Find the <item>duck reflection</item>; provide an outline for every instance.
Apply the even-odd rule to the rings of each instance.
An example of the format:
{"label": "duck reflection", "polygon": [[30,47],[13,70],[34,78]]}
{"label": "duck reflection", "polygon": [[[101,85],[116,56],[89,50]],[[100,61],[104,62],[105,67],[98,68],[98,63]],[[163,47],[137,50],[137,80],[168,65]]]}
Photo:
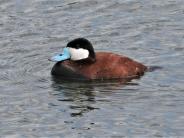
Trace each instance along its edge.
{"label": "duck reflection", "polygon": [[131,83],[129,82],[133,79],[128,78],[124,79],[100,81],[96,80],[97,81],[84,81],[68,80],[64,79],[66,78],[56,77],[52,77],[52,87],[54,90],[55,91],[51,94],[57,96],[58,101],[64,102],[68,102],[69,104],[69,109],[71,110],[70,114],[72,117],[83,116],[83,114],[93,110],[97,110],[100,108],[95,106],[99,105],[95,103],[97,102],[100,101],[106,102],[110,102],[107,100],[99,100],[101,95],[101,93],[110,94],[111,94],[117,89],[119,89],[125,86],[126,85],[138,85],[135,83]]}

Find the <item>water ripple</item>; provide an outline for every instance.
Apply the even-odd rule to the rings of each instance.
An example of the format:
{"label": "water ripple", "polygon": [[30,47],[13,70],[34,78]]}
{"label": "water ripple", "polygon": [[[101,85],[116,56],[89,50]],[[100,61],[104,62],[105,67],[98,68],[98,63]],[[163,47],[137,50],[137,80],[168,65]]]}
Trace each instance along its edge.
{"label": "water ripple", "polygon": [[[0,96],[0,132],[2,137],[184,137],[183,124],[184,120],[183,115],[183,110],[184,105],[183,96],[184,87],[183,72],[184,50],[183,41],[184,35],[183,0],[148,1],[128,0],[107,1],[103,0],[98,1],[82,0],[30,0],[0,0],[0,87],[1,91]],[[50,75],[50,71],[53,65],[47,59],[65,47],[67,42],[75,37],[85,37],[91,40],[96,50],[101,51],[109,51],[128,56],[149,66],[158,66],[162,68],[153,72],[148,72],[140,79],[125,83],[121,81],[93,82],[68,82],[64,80],[54,80]]]}

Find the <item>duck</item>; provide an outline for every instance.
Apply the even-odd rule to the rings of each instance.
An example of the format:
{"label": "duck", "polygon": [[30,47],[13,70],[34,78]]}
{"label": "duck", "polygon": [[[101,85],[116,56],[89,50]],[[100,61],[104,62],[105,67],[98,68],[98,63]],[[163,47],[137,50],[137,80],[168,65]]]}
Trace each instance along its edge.
{"label": "duck", "polygon": [[50,58],[50,60],[56,62],[51,71],[52,76],[65,78],[66,79],[87,80],[98,80],[119,79],[123,79],[138,78],[144,74],[147,71],[148,67],[128,57],[110,52],[95,52],[95,51],[92,44],[88,39],[84,38],[76,38],[67,43],[66,47],[64,47],[61,53],[54,56]]}

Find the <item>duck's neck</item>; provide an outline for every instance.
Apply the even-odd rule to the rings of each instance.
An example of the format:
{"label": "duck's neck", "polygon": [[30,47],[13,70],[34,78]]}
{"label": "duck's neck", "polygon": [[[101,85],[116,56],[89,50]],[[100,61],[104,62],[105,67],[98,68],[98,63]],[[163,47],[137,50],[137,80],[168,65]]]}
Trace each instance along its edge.
{"label": "duck's neck", "polygon": [[94,58],[88,57],[90,58],[83,59],[76,61],[74,61],[75,63],[80,64],[86,64],[86,65],[95,63],[96,61],[96,59]]}

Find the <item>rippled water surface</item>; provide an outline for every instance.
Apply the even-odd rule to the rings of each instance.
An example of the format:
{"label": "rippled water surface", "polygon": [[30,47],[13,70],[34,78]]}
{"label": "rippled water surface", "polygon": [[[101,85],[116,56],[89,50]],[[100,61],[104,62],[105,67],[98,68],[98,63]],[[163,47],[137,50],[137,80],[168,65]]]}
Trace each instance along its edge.
{"label": "rippled water surface", "polygon": [[[184,0],[80,0],[0,0],[0,137],[14,138],[37,137],[98,138],[145,137],[184,137],[184,32]],[[161,66],[162,69],[147,73],[140,79],[125,83],[121,81],[91,82],[69,82],[61,80],[56,80],[50,76],[50,71],[54,63],[46,60],[61,50],[66,44],[69,41],[77,37],[85,37],[92,41],[96,51],[109,51],[128,56],[141,62],[149,66]]]}

